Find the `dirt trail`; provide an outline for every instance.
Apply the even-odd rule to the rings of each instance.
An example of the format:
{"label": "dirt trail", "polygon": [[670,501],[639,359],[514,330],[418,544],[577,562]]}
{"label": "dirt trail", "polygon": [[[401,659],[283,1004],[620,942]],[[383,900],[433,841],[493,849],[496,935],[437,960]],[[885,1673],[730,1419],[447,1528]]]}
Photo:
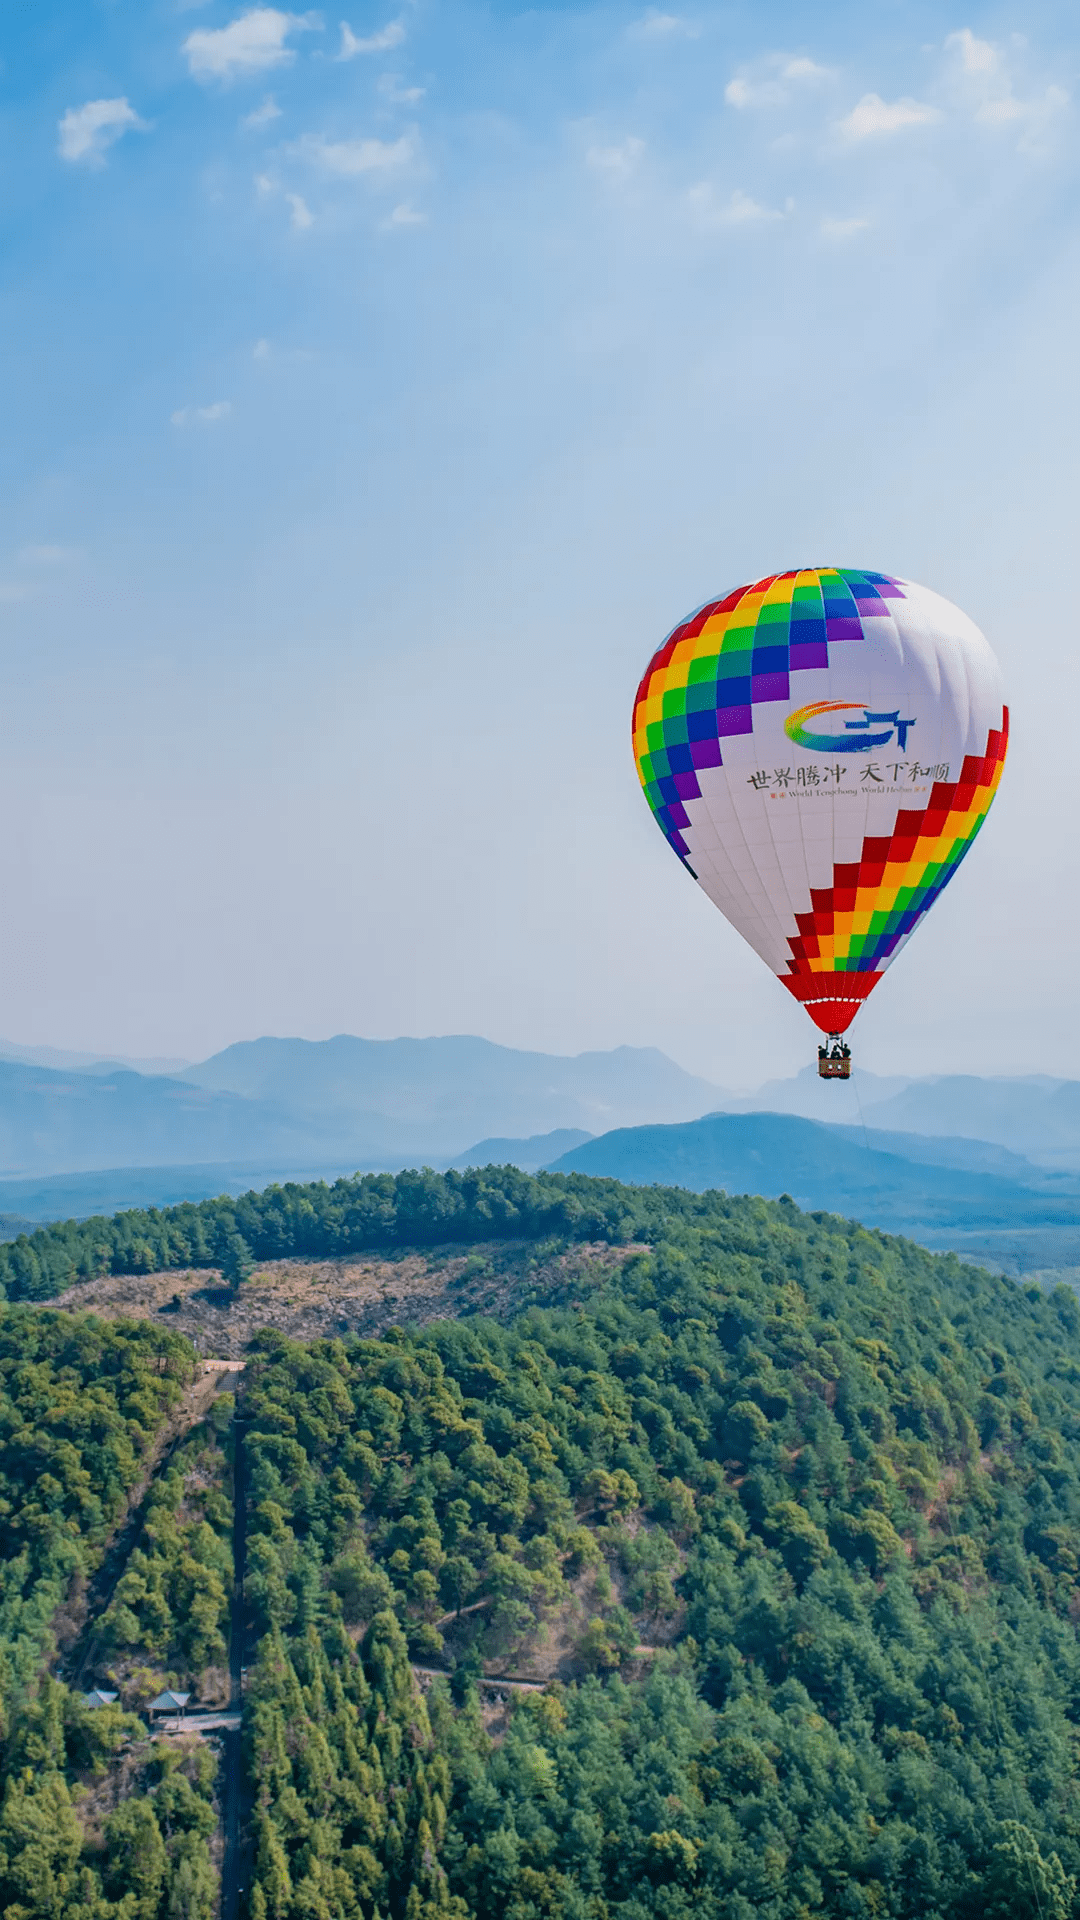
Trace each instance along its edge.
{"label": "dirt trail", "polygon": [[240,1363],[204,1361],[199,1374],[161,1430],[144,1461],[141,1477],[129,1496],[127,1509],[107,1544],[103,1560],[57,1632],[59,1640],[66,1643],[59,1659],[59,1674],[73,1687],[80,1686],[95,1648],[99,1621],[109,1606],[128,1561],[141,1536],[148,1496],[153,1482],[196,1425],[204,1418],[213,1400],[231,1375],[239,1379]]}
{"label": "dirt trail", "polygon": [[[251,1794],[244,1767],[241,1729],[243,1676],[249,1636],[245,1605],[247,1483],[243,1401],[239,1394],[232,1424],[234,1509],[233,1530],[234,1577],[230,1609],[230,1698],[225,1710],[194,1710],[174,1719],[160,1717],[151,1731],[156,1738],[207,1734],[221,1743],[220,1810],[220,1920],[239,1920],[244,1889],[250,1885],[251,1852],[250,1837]],[[139,1538],[149,1484],[207,1409],[217,1390],[240,1387],[244,1366],[239,1362],[205,1362],[204,1372],[184,1404],[148,1469],[137,1508],[114,1539],[108,1562],[87,1594],[95,1602],[82,1635],[79,1674],[93,1651],[96,1625],[111,1599],[128,1558]]]}
{"label": "dirt trail", "polygon": [[[239,1392],[231,1429],[233,1448],[233,1584],[230,1605],[229,1676],[230,1696],[226,1709],[185,1712],[180,1718],[158,1721],[158,1733],[172,1735],[210,1734],[221,1741],[222,1759],[219,1832],[221,1845],[219,1920],[239,1920],[244,1890],[250,1887],[253,1859],[250,1825],[253,1802],[243,1760],[242,1728],[243,1684],[251,1630],[244,1599],[246,1568],[247,1469],[244,1439],[246,1414]],[[232,1368],[232,1375],[239,1387],[243,1368]]]}
{"label": "dirt trail", "polygon": [[246,1571],[246,1533],[248,1482],[245,1440],[246,1417],[243,1400],[238,1396],[232,1429],[234,1504],[233,1550],[234,1576],[231,1610],[229,1665],[230,1679],[229,1726],[222,1731],[224,1755],[223,1826],[224,1845],[221,1872],[221,1920],[239,1920],[243,1891],[250,1886],[253,1862],[250,1829],[253,1802],[250,1785],[244,1768],[241,1725],[244,1677],[247,1663],[250,1628],[244,1594]]}
{"label": "dirt trail", "polygon": [[[471,1679],[479,1691],[507,1688],[522,1692],[544,1692],[549,1682],[537,1681],[506,1675],[476,1674]],[[411,1663],[413,1673],[421,1683],[439,1678],[450,1679],[450,1672],[446,1669]]]}

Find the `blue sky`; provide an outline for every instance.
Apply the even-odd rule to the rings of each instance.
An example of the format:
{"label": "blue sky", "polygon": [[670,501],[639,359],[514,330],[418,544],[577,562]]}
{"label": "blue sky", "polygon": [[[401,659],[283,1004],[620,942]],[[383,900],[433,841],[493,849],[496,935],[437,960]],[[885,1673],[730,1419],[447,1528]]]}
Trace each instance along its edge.
{"label": "blue sky", "polygon": [[874,1068],[1080,1071],[1074,990],[1080,758],[1074,600],[1077,424],[1076,19],[1064,6],[947,10],[935,5],[512,8],[412,3],[293,14],[276,8],[42,1],[7,11],[0,76],[4,239],[0,582],[5,698],[0,705],[0,1032],[22,1041],[196,1057],[243,1035],[470,1031],[554,1051],[650,1042],[730,1085],[793,1069],[812,1055],[811,1025],[682,873],[647,815],[629,757],[629,703],[649,653],[687,609],[769,569],[814,561],[898,571],[956,599],[984,628],[1004,663],[1017,733],[1002,792],[982,842],[856,1025],[861,1058]]}

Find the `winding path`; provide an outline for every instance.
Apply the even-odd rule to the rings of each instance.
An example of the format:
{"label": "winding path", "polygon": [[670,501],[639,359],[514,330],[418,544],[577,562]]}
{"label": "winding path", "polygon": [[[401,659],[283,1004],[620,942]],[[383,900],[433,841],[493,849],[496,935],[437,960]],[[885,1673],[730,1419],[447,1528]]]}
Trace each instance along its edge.
{"label": "winding path", "polygon": [[142,1535],[148,1499],[155,1480],[205,1414],[228,1374],[241,1372],[241,1363],[225,1366],[204,1363],[203,1369],[162,1430],[145,1459],[138,1484],[132,1490],[125,1515],[108,1542],[101,1564],[88,1583],[84,1598],[84,1622],[74,1642],[59,1662],[59,1673],[73,1689],[80,1687],[96,1647],[100,1621],[111,1603],[128,1562]]}

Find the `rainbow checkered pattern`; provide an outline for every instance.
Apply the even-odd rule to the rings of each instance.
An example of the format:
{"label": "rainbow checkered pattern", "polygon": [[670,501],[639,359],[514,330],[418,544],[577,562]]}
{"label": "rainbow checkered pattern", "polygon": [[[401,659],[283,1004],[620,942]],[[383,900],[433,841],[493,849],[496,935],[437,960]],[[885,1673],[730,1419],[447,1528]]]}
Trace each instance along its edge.
{"label": "rainbow checkered pattern", "polygon": [[[867,622],[890,616],[890,605],[920,592],[883,573],[822,567],[776,574],[707,604],[673,630],[651,661],[639,687],[634,709],[633,738],[639,777],[654,816],[674,849],[693,874],[686,835],[693,825],[685,807],[717,780],[708,770],[724,767],[724,740],[754,733],[754,706],[791,700],[789,673],[835,665],[835,650],[868,641]],[[887,831],[864,837],[858,859],[831,863],[819,875],[828,885],[806,884],[805,911],[785,908],[786,886],[778,903],[790,953],[782,981],[825,1031],[843,1031],[902,945],[953,876],[983,824],[1001,778],[1008,742],[1008,709],[1001,707],[1002,725],[990,728],[981,752],[965,755],[958,779],[935,781],[924,807],[896,809]]]}
{"label": "rainbow checkered pattern", "polygon": [[864,998],[892,957],[949,882],[980,831],[1001,778],[1008,745],[1008,712],[1004,708],[1002,729],[990,732],[984,756],[965,756],[959,781],[934,783],[926,808],[899,811],[890,837],[865,837],[859,862],[834,865],[831,888],[810,890],[811,912],[795,915],[800,936],[790,941],[792,958],[784,982],[799,1000],[814,999],[822,974],[863,975],[866,983],[844,980],[844,997]]}
{"label": "rainbow checkered pattern", "polygon": [[904,598],[902,587],[887,575],[853,570],[809,569],[772,576],[706,605],[674,629],[652,659],[638,690],[634,711],[633,740],[639,776],[652,812],[676,852],[685,860],[688,851],[680,830],[689,824],[683,801],[700,797],[697,770],[723,765],[721,739],[753,731],[752,707],[759,702],[789,700],[789,671],[828,667],[830,646],[864,640],[863,620],[889,615],[888,601]]}

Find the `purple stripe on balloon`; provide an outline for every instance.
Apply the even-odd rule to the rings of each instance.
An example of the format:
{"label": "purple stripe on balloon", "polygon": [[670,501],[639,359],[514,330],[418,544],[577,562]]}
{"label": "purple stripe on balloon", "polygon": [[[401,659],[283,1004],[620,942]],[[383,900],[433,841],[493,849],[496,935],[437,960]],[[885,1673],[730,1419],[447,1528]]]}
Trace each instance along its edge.
{"label": "purple stripe on balloon", "polygon": [[680,802],[671,802],[668,809],[670,818],[674,826],[678,828],[688,828],[691,824],[689,818]]}
{"label": "purple stripe on balloon", "polygon": [[733,707],[719,710],[717,714],[717,729],[720,737],[751,733],[753,729],[752,707],[747,705],[740,707]]}
{"label": "purple stripe on balloon", "polygon": [[694,766],[698,769],[718,767],[723,764],[719,740],[715,737],[690,743]]}
{"label": "purple stripe on balloon", "polygon": [[853,617],[830,617],[826,622],[827,641],[832,642],[860,640],[864,637],[860,620]]}
{"label": "purple stripe on balloon", "polygon": [[752,699],[754,703],[785,699],[789,698],[789,680],[787,672],[774,672],[753,675],[751,685]]}
{"label": "purple stripe on balloon", "polygon": [[828,664],[828,654],[826,641],[807,643],[792,643],[790,649],[790,667],[792,671],[806,669],[826,668]]}
{"label": "purple stripe on balloon", "polygon": [[679,773],[674,776],[676,788],[681,800],[686,800],[700,797],[700,790],[695,773],[692,771]]}
{"label": "purple stripe on balloon", "polygon": [[888,617],[888,609],[882,602],[881,597],[871,600],[857,598],[856,603],[859,614],[862,619],[869,617]]}

